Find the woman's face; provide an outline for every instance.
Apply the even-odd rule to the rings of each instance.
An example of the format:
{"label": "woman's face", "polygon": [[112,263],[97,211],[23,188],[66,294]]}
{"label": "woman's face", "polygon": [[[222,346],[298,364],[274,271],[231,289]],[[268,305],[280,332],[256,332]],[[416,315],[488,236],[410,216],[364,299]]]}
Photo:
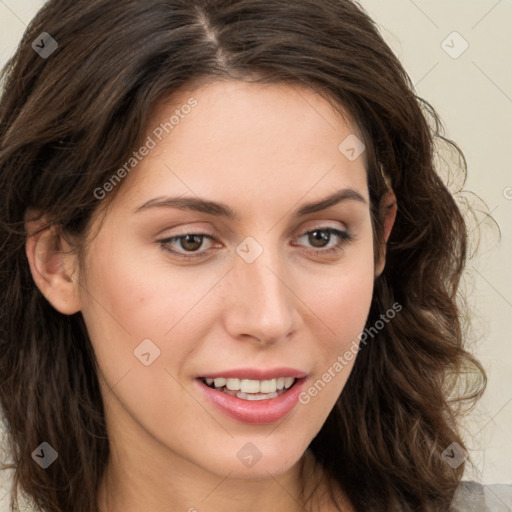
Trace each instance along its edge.
{"label": "woman's face", "polygon": [[[79,288],[81,307],[103,377],[102,388],[111,443],[135,461],[145,460],[165,471],[170,461],[218,475],[245,478],[281,474],[297,462],[321,427],[343,389],[355,360],[343,357],[348,350],[354,354],[369,311],[375,274],[373,244],[364,156],[357,144],[355,125],[347,125],[325,100],[304,87],[219,81],[192,92],[184,91],[156,110],[148,128],[146,149],[138,151],[112,205],[86,255],[86,279]],[[241,389],[214,390],[201,379],[209,377],[215,385]],[[275,390],[296,378],[289,390]],[[321,202],[338,193],[339,201]]]}

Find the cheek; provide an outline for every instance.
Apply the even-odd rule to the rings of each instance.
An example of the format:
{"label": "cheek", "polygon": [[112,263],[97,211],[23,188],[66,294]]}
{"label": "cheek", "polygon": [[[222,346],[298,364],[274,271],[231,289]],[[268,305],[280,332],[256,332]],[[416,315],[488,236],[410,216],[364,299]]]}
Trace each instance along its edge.
{"label": "cheek", "polygon": [[308,304],[314,312],[318,312],[316,344],[316,360],[314,376],[306,388],[302,403],[316,404],[319,409],[319,416],[327,415],[342,391],[353,367],[358,353],[359,337],[365,326],[372,300],[374,285],[374,265],[372,243],[365,243],[358,246],[357,251],[347,252],[347,256],[336,270],[323,275],[310,276],[308,282],[310,287],[313,280],[323,285],[316,288],[317,292],[308,296]]}
{"label": "cheek", "polygon": [[101,368],[115,380],[131,368],[142,363],[136,359],[133,351],[145,338],[152,339],[160,345],[162,336],[173,325],[173,312],[167,305],[174,300],[172,288],[162,281],[162,274],[157,272],[144,261],[133,256],[134,252],[125,246],[118,240],[113,239],[110,244],[100,238],[89,255],[87,283],[83,290],[83,304],[82,313]]}
{"label": "cheek", "polygon": [[[139,252],[118,238],[109,245],[100,239],[90,259],[87,291],[83,293],[87,303],[82,311],[99,365],[109,384],[114,385],[130,372],[123,385],[130,381],[139,382],[139,387],[133,390],[134,395],[140,396],[140,403],[148,403],[148,397],[142,397],[143,390],[173,388],[174,381],[164,370],[169,370],[175,378],[181,379],[181,373],[186,363],[200,347],[199,342],[205,328],[205,315],[201,314],[209,301],[204,299],[211,294],[212,287],[221,276],[216,272],[194,273],[185,267],[173,269],[163,255],[153,256],[150,261],[139,247]],[[144,367],[144,359],[151,364]]]}
{"label": "cheek", "polygon": [[[122,402],[122,410],[117,400],[109,400],[109,413],[121,421],[127,420],[123,408],[151,429],[153,420],[169,426],[173,418],[173,412],[178,408],[183,415],[198,413],[197,404],[189,399],[178,381],[181,367],[189,356],[190,338],[195,334],[189,329],[183,337],[178,336],[183,324],[193,328],[184,316],[197,300],[196,293],[183,294],[184,284],[176,281],[176,275],[156,266],[129,256],[112,245],[112,252],[119,254],[113,266],[108,252],[99,253],[92,257],[88,276],[87,305],[82,311],[100,369],[109,387],[114,388],[113,395],[103,386],[104,397],[112,399],[114,395]],[[178,424],[173,427],[175,435],[182,427]],[[168,350],[172,340],[172,351]]]}
{"label": "cheek", "polygon": [[308,290],[317,290],[313,293],[305,294],[309,304],[330,329],[331,336],[325,341],[330,351],[343,348],[346,343],[356,339],[363,329],[371,304],[373,293],[375,275],[373,253],[373,245],[370,237],[366,236],[357,243],[357,246],[347,249],[346,256],[341,259],[339,265],[334,268],[318,270],[314,273],[308,272]]}
{"label": "cheek", "polygon": [[87,309],[92,320],[111,325],[115,330],[123,333],[125,339],[130,338],[134,341],[142,336],[157,335],[162,337],[173,324],[173,309],[170,305],[181,304],[176,299],[182,295],[180,284],[162,264],[151,259],[135,242],[129,233],[113,233],[109,235],[99,236],[95,245],[89,256],[90,265],[88,269],[88,289],[85,295]]}

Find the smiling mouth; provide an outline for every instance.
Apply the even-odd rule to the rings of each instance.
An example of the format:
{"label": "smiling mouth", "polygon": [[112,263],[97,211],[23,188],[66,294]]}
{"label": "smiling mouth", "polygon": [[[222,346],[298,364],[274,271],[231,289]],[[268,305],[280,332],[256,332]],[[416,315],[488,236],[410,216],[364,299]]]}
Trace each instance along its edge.
{"label": "smiling mouth", "polygon": [[294,386],[297,381],[302,379],[297,379],[290,377],[282,377],[265,380],[256,380],[218,377],[214,379],[210,378],[199,378],[205,385],[216,390],[244,400],[254,401],[259,400],[268,400],[280,396]]}

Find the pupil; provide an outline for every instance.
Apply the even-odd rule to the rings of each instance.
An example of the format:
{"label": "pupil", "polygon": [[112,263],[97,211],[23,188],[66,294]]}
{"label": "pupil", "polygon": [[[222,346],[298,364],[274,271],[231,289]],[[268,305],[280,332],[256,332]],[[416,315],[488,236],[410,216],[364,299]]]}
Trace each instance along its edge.
{"label": "pupil", "polygon": [[321,243],[317,245],[316,246],[317,242],[321,242],[323,241],[328,242],[329,240],[329,233],[328,233],[324,230],[315,230],[310,234],[312,237],[312,244],[316,247],[324,247]]}
{"label": "pupil", "polygon": [[[185,235],[187,236],[183,237],[185,239],[185,243],[182,243],[182,245],[183,249],[187,249],[192,250],[198,249],[201,245],[201,235]],[[191,239],[192,241],[192,247],[188,246],[187,248],[187,244],[188,244]]]}

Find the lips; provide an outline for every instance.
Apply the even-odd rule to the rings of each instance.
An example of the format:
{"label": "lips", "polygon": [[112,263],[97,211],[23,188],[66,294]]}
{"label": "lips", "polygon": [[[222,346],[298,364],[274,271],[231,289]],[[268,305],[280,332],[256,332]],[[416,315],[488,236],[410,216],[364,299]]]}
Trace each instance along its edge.
{"label": "lips", "polygon": [[298,398],[304,386],[306,378],[296,379],[290,388],[267,394],[248,394],[227,390],[218,390],[207,385],[205,379],[197,378],[196,382],[199,388],[199,392],[206,399],[205,406],[209,407],[213,406],[216,410],[239,422],[249,424],[270,424],[281,420],[291,413],[298,403]]}
{"label": "lips", "polygon": [[[207,403],[231,418],[243,423],[256,424],[268,424],[281,420],[293,410],[298,402],[298,397],[304,385],[307,373],[297,368],[285,367],[277,367],[269,369],[249,368],[237,368],[202,374],[196,378],[200,391],[207,400]],[[256,381],[260,382],[258,391],[253,393],[258,386]]]}

